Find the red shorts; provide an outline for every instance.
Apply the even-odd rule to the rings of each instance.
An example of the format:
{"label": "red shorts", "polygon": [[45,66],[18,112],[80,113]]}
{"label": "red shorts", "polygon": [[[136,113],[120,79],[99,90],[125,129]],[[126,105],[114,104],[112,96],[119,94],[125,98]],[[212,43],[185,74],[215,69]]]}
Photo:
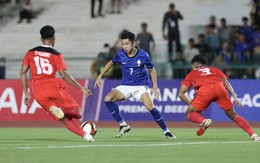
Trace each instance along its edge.
{"label": "red shorts", "polygon": [[194,98],[191,103],[193,107],[194,107],[199,110],[205,110],[210,103],[212,102],[216,102],[222,109],[226,111],[233,107],[233,105],[231,101],[227,91],[224,86],[222,82],[218,82],[220,83],[205,85],[206,86],[201,86],[196,93],[195,97]]}
{"label": "red shorts", "polygon": [[70,118],[74,118],[78,119],[81,118],[80,109],[79,105],[77,103],[68,93],[64,88],[49,88],[49,89],[42,91],[35,92],[34,97],[38,103],[42,106],[44,110],[50,114],[56,121],[59,121],[49,110],[51,106],[55,106],[61,108],[64,113],[66,117]]}

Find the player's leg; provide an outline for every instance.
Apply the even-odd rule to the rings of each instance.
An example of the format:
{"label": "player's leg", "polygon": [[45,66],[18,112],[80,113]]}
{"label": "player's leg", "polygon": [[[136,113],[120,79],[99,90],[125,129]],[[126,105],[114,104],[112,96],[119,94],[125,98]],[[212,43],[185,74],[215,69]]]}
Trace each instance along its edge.
{"label": "player's leg", "polygon": [[144,92],[141,96],[140,101],[142,102],[152,115],[156,123],[160,126],[164,133],[167,138],[172,139],[176,139],[176,136],[171,134],[171,133],[167,127],[165,122],[159,110],[155,107],[154,106],[153,100],[152,99],[149,93],[148,92]]}
{"label": "player's leg", "polygon": [[245,119],[241,116],[236,113],[233,107],[230,109],[225,111],[226,115],[232,120],[242,129],[249,134],[250,137],[254,140],[260,140],[260,139],[257,135],[253,130],[249,124],[246,119]]}
{"label": "player's leg", "polygon": [[201,115],[202,111],[197,109],[191,105],[189,105],[187,111],[186,110],[187,119],[195,123],[196,123],[200,124],[199,128],[197,130],[196,134],[199,136],[203,135],[208,127],[211,125],[212,121],[211,119],[207,119]]}
{"label": "player's leg", "polygon": [[173,40],[174,40],[172,36],[170,35],[168,35],[168,60],[170,63],[173,59]]}
{"label": "player's leg", "polygon": [[201,124],[200,125],[197,131],[197,135],[200,136],[205,133],[206,129],[210,126],[212,122],[211,119],[207,119],[200,114],[207,108],[207,107],[211,102],[214,97],[215,96],[213,92],[208,92],[212,90],[211,89],[211,86],[202,86],[204,87],[200,87],[191,103],[188,107],[186,113],[188,121],[189,120],[195,123]]}
{"label": "player's leg", "polygon": [[88,142],[93,142],[94,140],[90,134],[91,133],[85,133],[82,129],[78,121],[81,117],[80,112],[80,108],[76,101],[71,97],[67,91],[63,89],[58,89],[60,90],[56,90],[56,92],[52,94],[52,100],[55,104],[57,109],[58,108],[62,108],[61,109],[65,116],[59,120],[65,125],[68,130],[80,136],[86,140]]}
{"label": "player's leg", "polygon": [[219,94],[219,96],[216,102],[225,112],[228,117],[232,120],[242,129],[250,135],[253,140],[260,140],[260,138],[255,134],[253,130],[249,124],[244,118],[237,114],[231,101],[229,97],[227,92],[223,86],[222,84],[221,87],[223,89],[218,89],[220,90],[218,91],[223,90],[223,92]]}
{"label": "player's leg", "polygon": [[124,133],[128,132],[130,131],[130,127],[125,121],[122,116],[116,103],[114,102],[125,100],[125,95],[119,90],[124,89],[120,86],[117,87],[117,88],[108,93],[105,97],[105,104],[108,109],[110,113],[119,124],[120,125],[118,135],[117,133],[117,137],[120,137],[124,135]]}

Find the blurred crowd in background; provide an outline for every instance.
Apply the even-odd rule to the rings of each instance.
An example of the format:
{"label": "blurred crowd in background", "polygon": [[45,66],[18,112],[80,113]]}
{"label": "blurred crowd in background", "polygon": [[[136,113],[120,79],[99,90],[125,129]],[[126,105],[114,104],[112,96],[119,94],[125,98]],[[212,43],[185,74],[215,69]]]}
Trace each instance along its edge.
{"label": "blurred crowd in background", "polygon": [[[208,59],[208,64],[220,68],[229,78],[260,78],[260,4],[260,0],[249,0],[251,7],[248,15],[241,18],[241,24],[236,26],[231,26],[225,17],[219,17],[216,15],[209,15],[209,19],[204,28],[204,32],[198,33],[196,38],[189,38],[186,44],[181,44],[181,38],[179,22],[186,18],[179,10],[177,4],[173,3],[169,4],[169,8],[162,17],[162,37],[167,43],[168,55],[167,62],[171,64],[173,69],[172,78],[184,78],[190,69],[182,65],[190,66],[190,62],[194,55],[201,53]],[[93,20],[98,17],[106,17],[106,14],[122,14],[124,5],[127,5],[138,2],[140,0],[110,0],[108,11],[104,11],[103,0],[90,0],[91,11],[90,16]],[[118,39],[112,44],[104,42],[103,48],[93,62],[91,68],[92,74],[92,78],[95,78],[103,68],[106,63],[110,60],[117,51],[122,48],[120,37],[120,33],[129,29],[124,29],[118,33]],[[149,25],[146,21],[140,24],[140,32],[136,34],[137,38],[136,42],[138,47],[143,49],[149,53],[154,63],[157,63],[153,56],[156,46],[156,41],[153,36],[153,32],[149,30]],[[19,6],[19,18],[16,23],[21,23],[25,20],[27,23],[31,23],[31,19],[36,18],[37,13],[33,9],[30,0],[14,0]],[[121,78],[121,73],[120,66],[115,65],[113,69],[107,74],[107,78]],[[11,0],[0,0],[0,5],[1,11]],[[98,10],[94,11],[96,7]],[[236,68],[240,66],[242,68]]]}

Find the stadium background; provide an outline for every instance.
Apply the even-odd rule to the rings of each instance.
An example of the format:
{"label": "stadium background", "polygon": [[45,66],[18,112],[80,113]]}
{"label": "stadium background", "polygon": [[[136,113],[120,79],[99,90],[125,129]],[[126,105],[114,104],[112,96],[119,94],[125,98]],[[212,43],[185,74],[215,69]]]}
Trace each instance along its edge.
{"label": "stadium background", "polygon": [[[108,43],[112,45],[116,40],[121,30],[127,29],[137,34],[140,32],[140,23],[147,22],[149,31],[153,33],[156,44],[155,52],[152,55],[158,75],[158,81],[163,100],[154,102],[160,107],[166,120],[175,125],[181,122],[186,122],[184,105],[175,95],[181,79],[173,79],[172,75],[174,70],[179,69],[188,71],[191,68],[187,65],[175,67],[167,62],[167,42],[163,40],[161,30],[163,14],[168,10],[168,5],[173,2],[184,17],[184,21],[179,21],[182,45],[185,47],[190,37],[196,38],[198,34],[203,32],[204,28],[208,23],[210,15],[215,15],[219,25],[219,19],[223,17],[227,19],[228,25],[236,27],[241,25],[241,18],[245,16],[249,17],[250,7],[250,1],[246,0],[187,0],[177,1],[165,0],[161,1],[155,0],[146,0],[124,1],[121,14],[108,14],[110,0],[104,0],[104,6],[103,10],[105,17],[100,18],[91,19],[90,14],[90,1],[80,0],[75,1],[63,0],[31,0],[34,10],[37,14],[36,18],[30,23],[25,23],[17,24],[19,8],[14,0],[5,4],[0,13],[0,41],[1,45],[0,56],[0,75],[2,79],[0,81],[0,124],[4,126],[12,125],[31,124],[32,121],[39,125],[46,124],[52,125],[53,120],[39,107],[35,101],[28,109],[24,106],[22,100],[22,89],[19,78],[19,72],[21,61],[26,51],[31,48],[40,44],[40,39],[39,30],[43,25],[50,24],[54,26],[56,30],[56,43],[55,48],[64,54],[69,71],[79,82],[93,89],[94,96],[87,99],[77,90],[68,86],[69,91],[78,102],[82,105],[84,117],[82,118],[100,122],[113,121],[102,103],[102,97],[111,89],[111,85],[115,85],[120,82],[116,79],[105,79],[103,88],[99,90],[92,88],[94,80],[91,71],[91,65],[103,48],[103,43]],[[231,82],[245,106],[245,108],[236,110],[254,125],[259,127],[260,117],[259,118],[260,106],[259,79],[249,79],[241,73],[240,76],[235,78],[231,78]],[[146,112],[137,101],[130,100],[120,105],[126,120],[139,122],[144,121],[149,122],[153,120],[149,115],[143,116]],[[211,105],[205,114],[218,122],[225,122],[229,121],[216,105]],[[248,68],[257,69],[259,65],[245,65],[230,65],[233,69],[238,70]],[[184,127],[192,124],[186,123]],[[192,97],[192,91],[189,96]],[[154,126],[150,124],[147,126]]]}

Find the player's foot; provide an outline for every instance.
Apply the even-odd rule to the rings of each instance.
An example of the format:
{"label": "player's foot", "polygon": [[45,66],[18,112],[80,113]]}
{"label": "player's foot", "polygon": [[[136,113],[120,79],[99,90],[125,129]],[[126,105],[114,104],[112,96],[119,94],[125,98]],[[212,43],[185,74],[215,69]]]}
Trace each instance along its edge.
{"label": "player's foot", "polygon": [[119,131],[117,135],[116,134],[116,138],[117,136],[118,138],[123,136],[124,134],[125,133],[130,131],[131,129],[129,125],[125,125],[127,126],[121,126],[119,127]]}
{"label": "player's foot", "polygon": [[50,112],[55,115],[58,119],[61,119],[65,117],[63,116],[65,116],[63,111],[59,108],[55,106],[51,106],[50,108]]}
{"label": "player's foot", "polygon": [[260,137],[256,134],[254,133],[251,137],[253,141],[260,141]]}
{"label": "player's foot", "polygon": [[166,138],[169,139],[176,139],[176,136],[174,134],[173,136],[171,132],[166,132],[168,133],[165,133]]}
{"label": "player's foot", "polygon": [[211,125],[212,121],[211,119],[205,119],[201,125],[198,129],[197,132],[197,136],[200,136],[204,134],[207,128]]}
{"label": "player's foot", "polygon": [[94,140],[92,136],[88,133],[85,133],[83,138],[85,138],[83,139],[87,142],[94,142]]}

